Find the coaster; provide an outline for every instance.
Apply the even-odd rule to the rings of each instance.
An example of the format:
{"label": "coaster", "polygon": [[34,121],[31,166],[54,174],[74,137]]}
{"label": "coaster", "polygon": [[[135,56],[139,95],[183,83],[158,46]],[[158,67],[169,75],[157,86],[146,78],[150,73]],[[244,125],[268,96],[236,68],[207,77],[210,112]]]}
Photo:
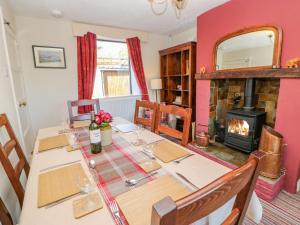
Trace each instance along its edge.
{"label": "coaster", "polygon": [[161,165],[160,164],[153,160],[150,160],[146,161],[138,165],[147,173],[149,173],[157,170],[161,168]]}
{"label": "coaster", "polygon": [[[84,197],[81,198],[73,201],[73,210],[74,218],[77,219],[78,219],[85,216],[102,208],[103,208],[102,202],[100,197],[98,193],[97,192],[93,192]],[[85,206],[88,202],[88,198],[90,198],[90,196],[93,200],[93,205],[89,209],[85,209]]]}
{"label": "coaster", "polygon": [[79,150],[80,149],[80,145],[76,144],[74,145],[70,145],[66,146],[66,150],[69,152]]}

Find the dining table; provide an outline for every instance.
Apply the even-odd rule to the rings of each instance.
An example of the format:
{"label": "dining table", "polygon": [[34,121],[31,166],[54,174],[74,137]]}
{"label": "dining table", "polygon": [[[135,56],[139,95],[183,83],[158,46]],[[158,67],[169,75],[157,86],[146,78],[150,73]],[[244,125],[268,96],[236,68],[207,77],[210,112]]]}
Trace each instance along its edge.
{"label": "dining table", "polygon": [[[136,132],[122,132],[116,129],[117,125],[124,124],[131,124],[131,122],[117,116],[111,124],[112,128],[112,139],[113,143],[109,146],[103,148],[101,153],[95,154],[91,154],[87,128],[71,129],[68,124],[58,126],[40,129],[37,135],[32,155],[31,166],[26,186],[24,200],[20,217],[19,225],[103,225],[128,224],[124,215],[122,215],[121,221],[113,214],[110,204],[117,196],[144,185],[166,174],[174,178],[192,192],[205,186],[232,170],[185,147],[178,145],[181,148],[193,155],[183,160],[179,163],[173,161],[169,162],[164,162],[157,158],[154,159],[161,167],[154,176],[145,179],[137,185],[128,187],[125,183],[126,179],[136,179],[146,177],[147,174],[139,165],[145,161],[149,160],[149,155],[144,152],[145,146],[162,141],[172,142],[171,141],[146,129],[140,130],[139,137],[145,142],[138,146],[134,144],[137,138]],[[38,197],[38,190],[39,176],[42,172],[54,170],[73,163],[80,163],[90,182],[96,187],[94,191],[98,193],[103,204],[103,208],[80,218],[75,218],[73,212],[73,204],[74,200],[81,198],[81,195],[75,195],[53,205],[42,207],[37,207]],[[37,151],[41,139],[57,135],[62,133],[67,135],[70,143],[79,145],[80,149],[72,151],[67,151],[66,147],[62,147],[42,152]],[[233,206],[235,197],[221,207],[206,217],[194,223],[198,225],[205,224],[215,225],[220,224],[229,214]],[[262,206],[254,191],[246,215],[258,224],[262,216]],[[93,158],[96,166],[90,166],[90,162]],[[184,175],[184,179],[179,175]]]}

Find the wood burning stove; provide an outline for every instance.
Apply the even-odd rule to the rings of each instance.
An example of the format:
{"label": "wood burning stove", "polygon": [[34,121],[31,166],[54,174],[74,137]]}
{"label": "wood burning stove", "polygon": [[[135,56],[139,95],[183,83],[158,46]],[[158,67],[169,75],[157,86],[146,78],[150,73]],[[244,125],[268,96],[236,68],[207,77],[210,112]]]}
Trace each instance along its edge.
{"label": "wood burning stove", "polygon": [[257,149],[262,129],[266,119],[266,112],[257,111],[253,106],[253,102],[255,91],[255,79],[251,78],[246,80],[245,95],[245,103],[243,108],[239,109],[233,109],[228,112],[226,118],[225,136],[225,140],[224,144],[230,147],[244,151],[249,153],[256,149]]}

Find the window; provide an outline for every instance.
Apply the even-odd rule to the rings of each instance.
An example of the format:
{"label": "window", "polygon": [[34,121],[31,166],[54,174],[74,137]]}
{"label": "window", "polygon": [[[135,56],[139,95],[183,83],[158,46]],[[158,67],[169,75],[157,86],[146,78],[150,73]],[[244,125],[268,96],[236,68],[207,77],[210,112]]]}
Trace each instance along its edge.
{"label": "window", "polygon": [[127,96],[133,94],[137,94],[137,86],[135,78],[131,70],[128,54],[127,45],[125,42],[108,41],[104,40],[97,40],[97,70],[94,87],[93,98],[109,97],[122,96]]}

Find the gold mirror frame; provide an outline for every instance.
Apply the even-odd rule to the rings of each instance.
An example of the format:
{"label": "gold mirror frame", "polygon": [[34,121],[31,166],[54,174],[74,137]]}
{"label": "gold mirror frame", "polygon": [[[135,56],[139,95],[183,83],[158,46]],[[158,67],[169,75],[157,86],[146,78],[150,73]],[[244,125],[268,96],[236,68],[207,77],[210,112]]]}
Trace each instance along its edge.
{"label": "gold mirror frame", "polygon": [[[254,70],[265,69],[276,68],[280,68],[281,51],[282,47],[282,29],[279,27],[272,25],[259,25],[261,26],[257,26],[249,27],[245,28],[229,34],[221,38],[216,42],[214,46],[213,57],[213,71],[228,71],[247,70]],[[231,38],[242,35],[248,33],[250,33],[258,31],[262,31],[265,30],[270,30],[274,32],[274,45],[273,58],[272,65],[268,66],[249,67],[230,69],[216,70],[217,52],[218,46],[223,42]]]}

